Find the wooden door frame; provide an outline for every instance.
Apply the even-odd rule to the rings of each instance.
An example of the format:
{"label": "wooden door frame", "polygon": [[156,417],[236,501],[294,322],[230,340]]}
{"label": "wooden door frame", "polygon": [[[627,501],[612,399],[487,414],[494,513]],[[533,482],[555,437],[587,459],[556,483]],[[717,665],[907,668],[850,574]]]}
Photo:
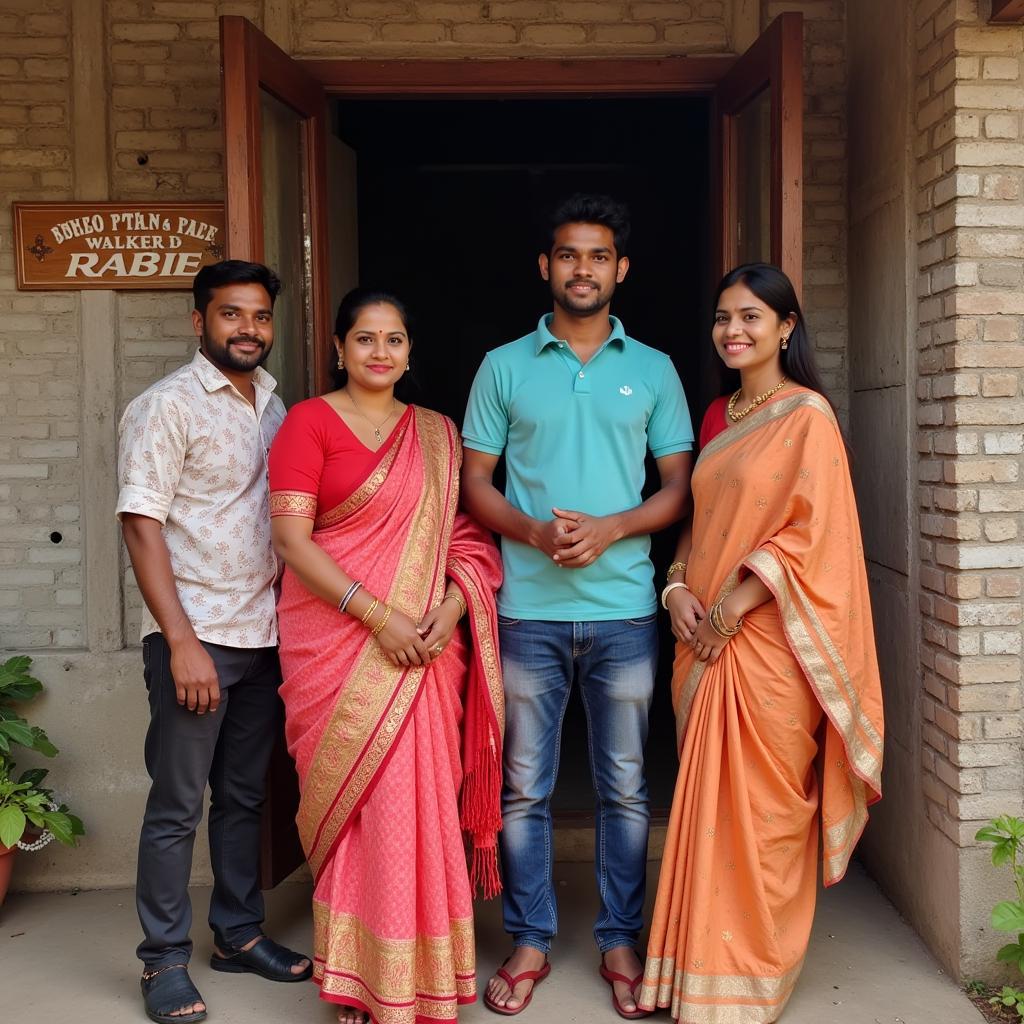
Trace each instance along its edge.
{"label": "wooden door frame", "polygon": [[[310,247],[309,258],[314,266],[328,266],[328,243],[321,213],[326,204],[326,99],[320,82],[308,73],[304,61],[290,57],[243,16],[221,16],[220,25],[222,64],[222,110],[225,120],[246,125],[243,131],[225,139],[225,169],[242,168],[246,173],[227,173],[225,182],[226,248],[228,258],[250,260],[262,257],[264,246],[260,112],[256,105],[242,102],[242,97],[257,95],[261,88],[301,116],[305,164],[302,177],[308,190]],[[321,274],[311,276],[310,314],[313,343],[309,356],[312,361],[310,377],[318,393],[323,390],[330,373],[322,339],[330,337],[333,325],[327,281]]]}
{"label": "wooden door frame", "polygon": [[714,56],[605,59],[559,59],[547,58],[447,60],[367,60],[305,59],[298,61],[330,94],[366,98],[432,98],[445,97],[548,99],[554,97],[628,97],[682,95],[710,95],[738,58],[732,55]]}
{"label": "wooden door frame", "polygon": [[729,229],[736,219],[733,207],[737,169],[731,122],[736,113],[767,87],[770,91],[771,127],[770,158],[770,183],[780,182],[781,189],[770,188],[770,260],[789,275],[797,295],[801,296],[803,267],[802,216],[783,218],[783,208],[794,207],[802,213],[803,195],[803,134],[785,130],[791,121],[803,118],[803,89],[802,60],[787,59],[793,54],[803,55],[803,19],[800,13],[786,13],[775,19],[735,64],[735,68],[716,89],[712,114],[712,183],[714,208],[720,211],[719,230],[713,240],[715,259],[722,275],[737,262],[735,237]]}

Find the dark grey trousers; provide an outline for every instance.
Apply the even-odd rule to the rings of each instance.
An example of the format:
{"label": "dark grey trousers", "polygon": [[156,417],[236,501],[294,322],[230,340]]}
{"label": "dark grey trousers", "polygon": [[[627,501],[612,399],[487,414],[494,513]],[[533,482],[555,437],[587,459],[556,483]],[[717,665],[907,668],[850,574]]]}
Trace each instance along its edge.
{"label": "dark grey trousers", "polygon": [[281,712],[278,690],[282,677],[276,648],[239,649],[202,642],[216,665],[222,698],[217,712],[200,715],[178,705],[170,665],[170,649],[161,633],[152,633],[143,639],[144,669],[152,716],[145,743],[146,766],[152,781],[140,837],[136,903],[145,938],[136,951],[148,970],[189,961],[193,945],[189,937],[192,917],[188,888],[196,829],[202,818],[206,783],[212,790],[208,828],[214,884],[208,920],[218,947],[240,947],[261,933],[265,907],[258,883],[261,808],[264,800],[265,776]]}

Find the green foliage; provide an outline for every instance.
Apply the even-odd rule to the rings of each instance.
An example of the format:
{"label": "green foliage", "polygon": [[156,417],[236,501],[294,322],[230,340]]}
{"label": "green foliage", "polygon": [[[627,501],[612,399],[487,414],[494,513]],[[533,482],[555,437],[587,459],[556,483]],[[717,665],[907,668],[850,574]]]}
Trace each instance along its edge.
{"label": "green foliage", "polygon": [[1015,1009],[1019,1017],[1024,1018],[1024,992],[1011,986],[1003,986],[999,993],[989,999],[989,1003],[995,1006],[1000,1006]]}
{"label": "green foliage", "polygon": [[13,709],[12,705],[29,700],[43,690],[42,683],[27,673],[32,659],[27,656],[11,657],[0,666],[0,758],[11,755],[11,744],[17,744],[51,758],[59,752],[40,727],[30,726],[24,718]]}
{"label": "green foliage", "polygon": [[84,834],[84,827],[80,819],[55,800],[52,790],[43,784],[49,771],[41,768],[29,769],[16,778],[11,746],[19,745],[47,757],[53,757],[59,752],[41,728],[30,725],[11,705],[33,699],[43,688],[42,684],[27,673],[32,661],[28,656],[12,657],[0,666],[0,844],[10,847],[21,838],[29,827],[52,832],[54,838],[68,846],[76,845],[77,837]]}

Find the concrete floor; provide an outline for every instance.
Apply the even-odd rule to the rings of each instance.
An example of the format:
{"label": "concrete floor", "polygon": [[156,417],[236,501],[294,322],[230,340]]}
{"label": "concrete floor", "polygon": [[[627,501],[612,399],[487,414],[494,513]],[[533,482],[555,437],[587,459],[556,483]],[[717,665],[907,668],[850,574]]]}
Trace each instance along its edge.
{"label": "concrete floor", "polygon": [[[981,1024],[982,1017],[856,864],[842,884],[822,893],[804,973],[782,1019],[783,1024]],[[139,967],[132,954],[139,937],[131,890],[107,890],[65,894],[10,895],[0,912],[0,1004],[25,1019],[93,1024],[135,1024],[145,1020],[138,984]],[[543,1024],[620,1020],[610,1008],[609,991],[595,973],[598,960],[588,932],[595,908],[592,869],[579,863],[557,866],[562,933],[552,954],[553,971],[522,1020]],[[192,976],[210,1006],[210,1020],[222,1024],[266,1024],[297,1021],[331,1024],[332,1010],[319,1001],[313,984],[275,985],[256,977],[216,974],[207,967],[211,939],[204,926],[197,926]],[[299,883],[281,886],[268,896],[268,933],[297,949],[310,950],[309,884]],[[478,915],[478,958],[481,990],[489,972],[508,952],[497,903],[481,904]],[[460,1014],[462,1024],[494,1024],[497,1019],[478,1002]],[[204,922],[209,889],[194,889],[195,921]],[[670,1020],[664,1011],[652,1019]]]}

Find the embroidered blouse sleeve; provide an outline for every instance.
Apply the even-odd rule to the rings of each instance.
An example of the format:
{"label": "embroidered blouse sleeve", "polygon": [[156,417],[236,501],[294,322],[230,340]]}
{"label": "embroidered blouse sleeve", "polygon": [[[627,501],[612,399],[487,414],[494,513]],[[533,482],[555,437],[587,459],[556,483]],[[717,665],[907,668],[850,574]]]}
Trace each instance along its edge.
{"label": "embroidered blouse sleeve", "polygon": [[119,445],[118,468],[119,492],[116,513],[119,521],[124,513],[138,514],[165,523],[178,487],[186,456],[188,441],[188,421],[180,401],[165,393],[143,393],[129,404],[119,425]]}
{"label": "embroidered blouse sleeve", "polygon": [[289,411],[274,440],[268,457],[271,517],[286,515],[316,519],[318,496],[326,455],[324,431],[314,414],[313,401],[299,403]]}

